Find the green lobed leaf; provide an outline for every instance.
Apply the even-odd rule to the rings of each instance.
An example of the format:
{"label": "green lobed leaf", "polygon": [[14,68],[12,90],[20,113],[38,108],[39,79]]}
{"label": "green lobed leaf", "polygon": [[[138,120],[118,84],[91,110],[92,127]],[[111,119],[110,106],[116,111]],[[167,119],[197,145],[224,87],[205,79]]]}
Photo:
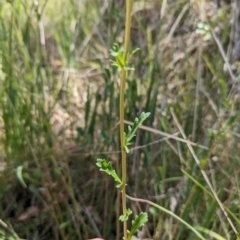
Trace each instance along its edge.
{"label": "green lobed leaf", "polygon": [[[124,146],[125,150],[129,150],[128,149],[127,146],[128,146],[132,143],[129,141],[131,141],[133,137],[135,137],[137,129],[141,126],[144,121],[149,117],[150,113],[148,112],[149,113],[142,112],[140,116],[139,117],[138,119],[136,116],[134,123],[132,127],[128,126],[128,132],[129,133],[125,134],[125,148]],[[127,151],[125,152],[129,153]]]}
{"label": "green lobed leaf", "polygon": [[110,162],[108,162],[104,159],[99,159],[98,157],[96,165],[99,167],[100,171],[104,171],[105,172],[109,175],[112,176],[117,183],[116,187],[119,188],[121,188],[122,184],[122,181],[121,180],[114,169],[113,170],[112,163]]}
{"label": "green lobed leaf", "polygon": [[132,230],[128,231],[128,240],[130,240],[132,238],[133,234],[140,230],[141,227],[145,225],[144,224],[148,221],[148,217],[147,213],[143,212],[140,213],[140,214],[136,216],[136,219],[132,221],[132,224],[131,229]]}
{"label": "green lobed leaf", "polygon": [[125,215],[121,215],[119,218],[119,220],[123,222],[128,220],[129,216],[132,214],[132,210],[131,209],[127,209],[127,211]]}

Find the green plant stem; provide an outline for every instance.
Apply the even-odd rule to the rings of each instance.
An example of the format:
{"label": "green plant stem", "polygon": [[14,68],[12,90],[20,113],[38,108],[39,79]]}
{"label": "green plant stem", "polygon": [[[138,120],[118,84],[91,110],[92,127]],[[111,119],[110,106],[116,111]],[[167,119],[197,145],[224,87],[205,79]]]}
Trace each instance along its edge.
{"label": "green plant stem", "polygon": [[132,0],[126,0],[126,14],[125,31],[124,48],[124,60],[127,61],[129,49],[130,41],[131,22],[131,18],[132,4]]}
{"label": "green plant stem", "polygon": [[[125,143],[124,134],[124,95],[125,87],[126,75],[126,71],[124,70],[122,70],[121,82],[120,91],[120,134],[121,146],[121,150],[122,156],[121,154],[122,166],[122,201],[123,215],[126,215],[127,211],[126,202],[126,152],[124,147]],[[123,223],[124,238],[127,240],[127,223],[125,220]]]}
{"label": "green plant stem", "polygon": [[[123,215],[126,215],[127,211],[126,202],[126,154],[124,146],[125,146],[124,131],[124,97],[126,78],[127,73],[125,69],[122,69],[121,75],[120,94],[120,139],[121,143],[122,161],[122,201]],[[127,61],[128,56],[130,41],[131,19],[132,1],[133,0],[126,0],[126,15],[125,20],[126,18],[125,29],[124,50],[124,59],[126,63]],[[123,225],[124,239],[127,240],[127,222],[125,221],[124,220]]]}

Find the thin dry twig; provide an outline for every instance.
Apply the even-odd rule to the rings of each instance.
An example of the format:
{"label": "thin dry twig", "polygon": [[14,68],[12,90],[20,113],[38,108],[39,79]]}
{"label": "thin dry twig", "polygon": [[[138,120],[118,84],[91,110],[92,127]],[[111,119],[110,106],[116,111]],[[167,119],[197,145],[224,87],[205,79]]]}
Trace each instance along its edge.
{"label": "thin dry twig", "polygon": [[228,98],[229,99],[233,97],[234,89],[236,88],[236,84],[237,78],[234,74],[232,70],[232,68],[230,64],[226,54],[224,50],[220,40],[219,39],[213,31],[211,31],[211,33],[217,45],[222,56],[225,63],[226,68],[231,78],[232,84],[231,90],[229,91]]}
{"label": "thin dry twig", "polygon": [[[191,145],[194,146],[198,147],[202,149],[208,150],[208,147],[195,143],[186,139],[183,139],[178,137],[173,134],[169,134],[161,131],[159,130],[153,129],[153,128],[142,125],[142,126],[139,127],[139,128],[156,134],[161,135],[165,137],[167,137],[171,139],[173,139],[177,141],[183,142]],[[124,123],[131,125],[133,125],[133,122],[125,120],[124,119]]]}
{"label": "thin dry twig", "polygon": [[226,54],[221,43],[219,39],[214,32],[215,31],[211,31],[211,33],[218,47],[224,61],[228,72],[229,72],[229,74],[234,85],[236,83],[236,79],[237,79],[233,72],[228,59]]}
{"label": "thin dry twig", "polygon": [[177,27],[180,23],[184,15],[187,11],[190,5],[188,2],[182,9],[182,10],[178,16],[176,20],[171,28],[171,29],[166,39],[167,44],[170,40],[171,40],[173,35],[177,28]]}
{"label": "thin dry twig", "polygon": [[198,51],[198,61],[197,74],[197,78],[196,91],[195,96],[194,113],[193,125],[192,134],[192,140],[195,141],[196,139],[196,133],[197,125],[198,113],[200,98],[200,88],[202,84],[203,65],[202,60],[202,55],[203,49],[202,42],[201,40],[200,45]]}

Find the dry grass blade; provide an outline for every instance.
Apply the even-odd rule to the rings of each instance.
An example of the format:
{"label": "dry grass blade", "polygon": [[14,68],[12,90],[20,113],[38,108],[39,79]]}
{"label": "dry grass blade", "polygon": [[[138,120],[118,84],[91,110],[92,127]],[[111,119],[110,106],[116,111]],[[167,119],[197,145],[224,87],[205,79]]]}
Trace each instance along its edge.
{"label": "dry grass blade", "polygon": [[[194,150],[190,144],[188,142],[187,145],[197,165],[198,165],[201,172],[206,182],[219,206],[224,214],[230,225],[232,229],[236,235],[238,234],[237,230],[234,225],[230,218],[229,218],[227,213],[225,210],[223,205],[218,197],[216,192],[215,192],[209,179],[206,173],[203,169],[201,169],[200,165],[200,161],[196,155]],[[173,108],[170,108],[170,110],[175,122],[177,125],[182,135],[185,140],[187,139],[186,135],[183,130],[183,129],[178,120],[174,112]]]}
{"label": "dry grass blade", "polygon": [[3,231],[7,233],[7,234],[12,236],[10,237],[14,237],[15,240],[24,240],[20,238],[19,238],[17,234],[10,228],[9,228],[7,224],[0,219],[0,229],[1,229],[0,231],[1,233],[3,228]]}
{"label": "dry grass blade", "polygon": [[226,54],[221,43],[219,39],[213,31],[211,31],[213,37],[218,47],[223,59],[225,63],[230,76],[231,76],[231,79],[234,84],[235,84],[236,80],[236,77],[233,72],[228,59]]}

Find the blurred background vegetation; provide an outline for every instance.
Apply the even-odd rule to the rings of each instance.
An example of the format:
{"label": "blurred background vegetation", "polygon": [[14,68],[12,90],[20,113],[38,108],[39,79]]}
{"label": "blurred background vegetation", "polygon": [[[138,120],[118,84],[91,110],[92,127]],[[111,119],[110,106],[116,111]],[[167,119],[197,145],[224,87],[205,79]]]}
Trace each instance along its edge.
{"label": "blurred background vegetation", "polygon": [[[120,201],[112,179],[99,172],[95,164],[97,156],[112,161],[118,172],[120,165],[118,127],[119,73],[110,64],[109,50],[115,42],[122,43],[124,31],[125,1],[103,0],[62,1],[48,0],[16,0],[8,1],[0,0],[0,189],[0,217],[20,238],[32,240],[67,239],[85,239],[100,235],[107,239],[114,239],[121,230],[118,221]],[[174,111],[188,139],[197,144],[194,149],[216,192],[227,209],[237,229],[239,228],[240,170],[240,123],[240,97],[238,75],[239,60],[237,54],[237,26],[240,1],[182,0],[177,1],[169,0],[134,0],[131,48],[142,48],[131,61],[136,70],[128,75],[125,108],[126,120],[131,121],[143,111],[152,113],[145,123],[147,127],[138,132],[128,160],[128,182],[127,191],[129,195],[151,200],[172,211],[193,226],[200,226],[217,233],[225,239],[234,239],[234,233],[213,197],[209,194],[207,185],[185,143],[172,138],[182,136],[170,110]],[[149,212],[149,222],[141,233],[144,238],[184,240],[197,238],[188,229],[169,216],[145,205],[128,202],[136,215],[142,210]],[[8,231],[3,223],[0,239],[7,239]],[[206,239],[214,239],[206,234]]]}

